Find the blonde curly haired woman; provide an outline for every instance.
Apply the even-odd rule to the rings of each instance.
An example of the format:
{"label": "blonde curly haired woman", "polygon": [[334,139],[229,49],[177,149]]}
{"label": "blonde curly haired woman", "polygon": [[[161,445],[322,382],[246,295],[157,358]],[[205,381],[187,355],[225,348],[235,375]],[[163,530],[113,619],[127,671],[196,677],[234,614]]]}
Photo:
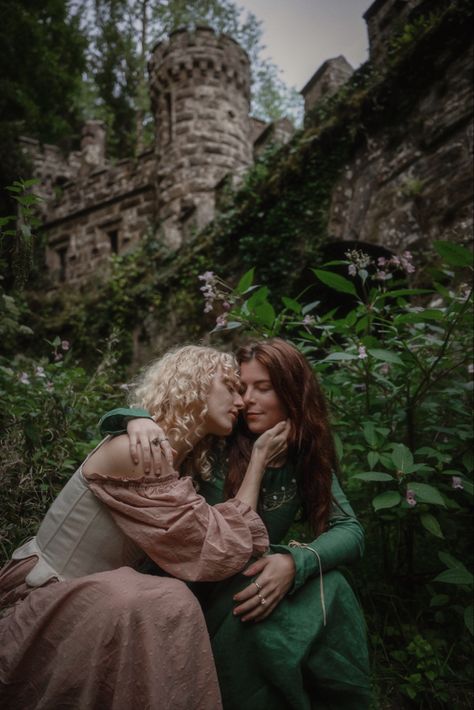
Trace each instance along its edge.
{"label": "blonde curly haired woman", "polygon": [[[198,602],[182,580],[218,581],[240,571],[251,557],[261,555],[268,547],[268,536],[255,508],[265,464],[284,447],[288,429],[283,423],[257,441],[244,481],[233,499],[212,508],[196,493],[191,476],[180,477],[177,470],[206,478],[210,467],[207,453],[217,438],[230,434],[242,404],[233,356],[205,347],[188,346],[169,353],[146,369],[131,391],[131,404],[147,408],[159,423],[173,451],[173,466],[161,455],[160,473],[143,474],[142,459],[136,465],[130,460],[128,436],[107,437],[86,459],[47,511],[36,536],[14,552],[11,560],[0,573],[0,599],[7,608],[0,622],[0,706],[5,709],[36,710],[67,707],[127,710],[133,707],[192,710],[215,710],[222,705],[206,627]],[[147,555],[169,576],[151,576],[135,571]]]}

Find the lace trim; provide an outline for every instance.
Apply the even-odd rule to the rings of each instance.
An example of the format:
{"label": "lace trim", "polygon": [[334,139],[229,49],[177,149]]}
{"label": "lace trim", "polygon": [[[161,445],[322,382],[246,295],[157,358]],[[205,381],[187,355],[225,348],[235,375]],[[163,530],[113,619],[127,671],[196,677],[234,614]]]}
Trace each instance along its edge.
{"label": "lace trim", "polygon": [[320,591],[320,595],[323,614],[323,623],[325,627],[327,623],[327,616],[326,611],[324,594],[323,577],[322,565],[319,553],[311,547],[306,543],[301,543],[295,540],[291,540],[289,543],[289,547],[297,548],[303,548],[308,550],[312,552],[317,558],[319,566]]}

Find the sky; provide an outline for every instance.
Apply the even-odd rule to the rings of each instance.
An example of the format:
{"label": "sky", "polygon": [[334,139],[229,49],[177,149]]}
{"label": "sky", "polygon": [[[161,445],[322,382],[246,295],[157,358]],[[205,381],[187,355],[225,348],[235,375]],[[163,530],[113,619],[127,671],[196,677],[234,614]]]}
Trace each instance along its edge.
{"label": "sky", "polygon": [[374,0],[238,0],[238,5],[251,12],[262,22],[262,41],[266,48],[262,55],[269,58],[282,70],[281,77],[288,85],[300,90],[324,61],[342,53],[355,69],[368,58],[368,44],[366,24],[362,16]]}

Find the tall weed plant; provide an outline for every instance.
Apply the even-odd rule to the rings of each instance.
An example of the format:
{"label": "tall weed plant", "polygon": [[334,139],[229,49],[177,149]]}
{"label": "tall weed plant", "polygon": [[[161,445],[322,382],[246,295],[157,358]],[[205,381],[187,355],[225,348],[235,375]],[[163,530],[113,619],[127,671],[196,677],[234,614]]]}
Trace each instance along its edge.
{"label": "tall weed plant", "polygon": [[328,300],[307,303],[303,295],[297,298],[283,297],[279,310],[271,301],[268,287],[254,284],[254,270],[248,271],[234,290],[209,271],[200,276],[206,312],[216,312],[215,334],[240,329],[257,337],[283,336],[293,341],[310,360],[323,385],[332,406],[336,442],[344,484],[367,530],[367,550],[362,577],[355,579],[367,616],[382,707],[444,707],[454,699],[456,708],[472,706],[472,675],[471,664],[473,624],[472,526],[473,480],[472,429],[473,355],[472,348],[472,255],[468,249],[450,242],[435,243],[439,264],[432,272],[433,284],[425,288],[411,288],[409,282],[415,269],[411,253],[375,259],[357,250],[348,251],[344,260],[329,262],[314,270],[315,280],[343,301],[341,306],[328,310]]}

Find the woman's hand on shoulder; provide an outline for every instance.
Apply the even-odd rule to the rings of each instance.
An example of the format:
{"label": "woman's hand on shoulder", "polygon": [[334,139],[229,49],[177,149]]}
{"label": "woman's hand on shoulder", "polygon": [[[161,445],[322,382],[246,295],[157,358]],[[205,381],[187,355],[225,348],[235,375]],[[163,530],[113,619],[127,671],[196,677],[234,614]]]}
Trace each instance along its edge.
{"label": "woman's hand on shoulder", "polygon": [[269,616],[292,587],[296,572],[295,564],[291,554],[279,553],[263,557],[248,567],[243,573],[246,576],[255,578],[247,587],[233,597],[238,604],[233,611],[234,615],[241,616],[242,621],[260,621]]}
{"label": "woman's hand on shoulder", "polygon": [[173,466],[173,451],[166,435],[162,428],[153,419],[143,418],[130,419],[127,425],[127,432],[129,439],[129,452],[134,465],[139,465],[141,456],[143,462],[142,465],[142,473],[148,474],[153,467],[154,474],[159,475],[161,468],[162,453],[169,465]]}
{"label": "woman's hand on shoulder", "polygon": [[287,441],[290,430],[290,424],[289,419],[278,423],[274,426],[266,431],[258,437],[254,443],[252,454],[263,455],[265,467],[274,463],[285,455],[287,450]]}
{"label": "woman's hand on shoulder", "polygon": [[138,448],[137,457],[138,462],[135,464],[130,457],[129,444],[129,440],[127,435],[123,434],[114,437],[103,443],[86,461],[83,465],[82,471],[86,479],[96,474],[102,476],[112,479],[136,479],[141,478],[144,474],[144,460],[142,448]]}

